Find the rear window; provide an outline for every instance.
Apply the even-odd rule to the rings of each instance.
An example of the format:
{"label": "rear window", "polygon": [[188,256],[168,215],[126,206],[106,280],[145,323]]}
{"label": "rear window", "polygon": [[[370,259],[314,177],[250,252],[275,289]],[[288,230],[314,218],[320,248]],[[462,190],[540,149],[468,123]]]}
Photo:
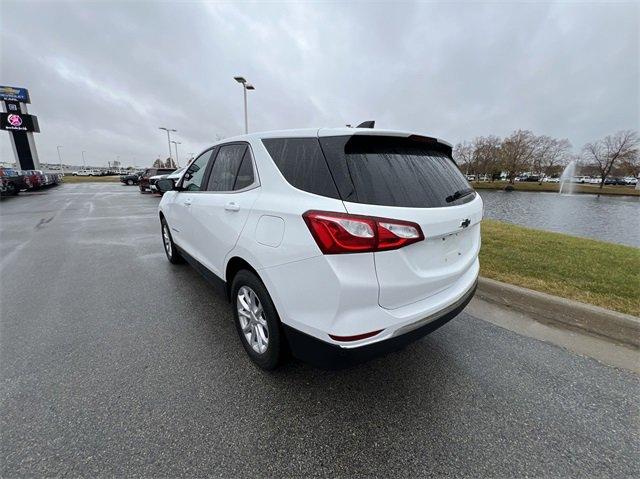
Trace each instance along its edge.
{"label": "rear window", "polygon": [[276,138],[262,140],[271,157],[289,184],[301,190],[323,196],[340,199],[337,189],[323,155],[317,138]]}
{"label": "rear window", "polygon": [[468,194],[471,186],[442,146],[433,141],[418,141],[408,138],[364,136],[320,138],[320,143],[342,198],[346,201],[387,206],[410,207],[443,207],[461,204],[473,200],[475,193]]}

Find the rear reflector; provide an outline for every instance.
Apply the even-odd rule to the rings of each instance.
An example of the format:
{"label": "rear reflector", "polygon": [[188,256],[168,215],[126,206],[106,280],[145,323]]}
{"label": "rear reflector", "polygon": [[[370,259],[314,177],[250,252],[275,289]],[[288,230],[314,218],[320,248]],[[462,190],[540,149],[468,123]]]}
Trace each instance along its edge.
{"label": "rear reflector", "polygon": [[351,341],[355,341],[368,338],[374,336],[378,334],[384,330],[379,330],[357,335],[351,336],[343,336],[329,335],[333,340],[338,341],[347,342]]}
{"label": "rear reflector", "polygon": [[419,224],[407,221],[334,212],[312,210],[303,214],[303,218],[320,249],[325,254],[337,254],[381,251],[397,249],[425,239]]}

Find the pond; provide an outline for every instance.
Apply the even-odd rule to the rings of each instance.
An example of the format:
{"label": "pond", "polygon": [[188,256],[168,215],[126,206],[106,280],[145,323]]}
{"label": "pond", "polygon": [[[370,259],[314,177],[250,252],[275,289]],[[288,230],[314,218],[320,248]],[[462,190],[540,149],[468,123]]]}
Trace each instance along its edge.
{"label": "pond", "polygon": [[508,192],[496,190],[478,190],[485,204],[485,217],[535,228],[632,246],[640,248],[640,197],[628,196],[600,196],[587,194],[569,195],[560,195],[556,193],[526,192]]}

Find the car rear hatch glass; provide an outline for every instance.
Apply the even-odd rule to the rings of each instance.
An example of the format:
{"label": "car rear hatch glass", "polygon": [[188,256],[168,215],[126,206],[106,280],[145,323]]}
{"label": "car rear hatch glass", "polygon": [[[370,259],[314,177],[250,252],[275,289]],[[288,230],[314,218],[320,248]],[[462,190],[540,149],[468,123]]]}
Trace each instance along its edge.
{"label": "car rear hatch glass", "polygon": [[382,307],[392,309],[421,300],[438,293],[453,285],[474,267],[480,244],[480,223],[482,216],[482,202],[452,160],[450,147],[430,138],[420,137],[393,137],[366,135],[320,137],[320,142],[348,213],[383,217],[414,222],[419,224],[425,236],[424,240],[396,250],[374,253],[379,286],[379,302]]}

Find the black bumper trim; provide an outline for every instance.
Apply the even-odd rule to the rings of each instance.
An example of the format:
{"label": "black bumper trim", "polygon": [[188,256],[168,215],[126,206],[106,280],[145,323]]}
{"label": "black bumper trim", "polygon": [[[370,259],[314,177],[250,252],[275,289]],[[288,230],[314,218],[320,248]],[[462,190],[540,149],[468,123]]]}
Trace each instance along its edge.
{"label": "black bumper trim", "polygon": [[289,345],[294,356],[303,361],[324,369],[339,369],[355,365],[385,354],[398,350],[432,332],[444,325],[459,314],[474,296],[477,286],[477,280],[466,294],[451,307],[443,309],[444,314],[436,313],[435,319],[424,325],[400,335],[391,337],[387,339],[360,347],[352,348],[345,348],[323,341],[284,324],[283,326]]}

